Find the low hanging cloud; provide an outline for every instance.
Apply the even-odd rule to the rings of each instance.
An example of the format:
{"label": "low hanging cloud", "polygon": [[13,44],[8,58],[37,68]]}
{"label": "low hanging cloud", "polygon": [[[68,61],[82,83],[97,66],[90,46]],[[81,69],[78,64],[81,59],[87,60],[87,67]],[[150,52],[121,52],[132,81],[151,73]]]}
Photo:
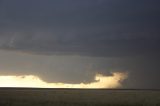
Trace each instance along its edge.
{"label": "low hanging cloud", "polygon": [[0,76],[0,87],[27,87],[44,88],[118,88],[122,86],[121,83],[121,82],[127,78],[127,73],[121,73],[117,72],[115,73],[114,73],[110,76],[105,76],[98,74],[95,76],[95,81],[97,82],[92,82],[87,84],[83,83],[77,84],[70,84],[58,82],[59,83],[49,83],[45,82],[38,77],[33,75],[16,76]]}
{"label": "low hanging cloud", "polygon": [[160,88],[159,78],[160,72],[160,35],[159,37],[160,29],[159,0],[139,0],[138,2],[134,0],[66,0],[25,0],[0,0],[0,76],[11,75],[15,76],[28,75],[36,75],[45,82],[49,83],[52,82],[58,83],[59,82],[73,84],[77,84],[81,83],[88,84],[95,81],[96,72],[103,75],[103,76],[110,75],[112,71],[125,73],[127,69],[130,75],[127,79],[123,81],[124,87],[133,88]]}

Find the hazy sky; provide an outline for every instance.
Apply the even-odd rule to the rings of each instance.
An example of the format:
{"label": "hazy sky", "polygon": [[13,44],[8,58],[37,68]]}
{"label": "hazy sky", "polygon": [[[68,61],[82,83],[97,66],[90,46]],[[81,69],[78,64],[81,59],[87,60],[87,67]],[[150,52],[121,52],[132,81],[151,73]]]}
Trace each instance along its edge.
{"label": "hazy sky", "polygon": [[96,73],[104,75],[112,76],[112,72],[117,72],[128,73],[128,77],[122,84],[124,88],[160,88],[160,33],[160,0],[0,0],[0,76],[11,75],[35,75],[47,82],[60,82],[73,84],[94,82]]}

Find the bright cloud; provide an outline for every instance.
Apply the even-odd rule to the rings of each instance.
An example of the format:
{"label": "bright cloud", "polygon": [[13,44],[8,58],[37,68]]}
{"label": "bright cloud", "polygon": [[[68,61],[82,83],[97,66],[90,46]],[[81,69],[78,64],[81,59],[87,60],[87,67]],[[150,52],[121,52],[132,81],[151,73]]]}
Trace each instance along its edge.
{"label": "bright cloud", "polygon": [[111,76],[106,76],[99,74],[98,73],[95,77],[95,80],[97,81],[86,84],[84,83],[76,84],[59,83],[49,83],[45,82],[38,77],[33,75],[16,76],[0,76],[0,87],[27,87],[44,88],[117,88],[122,86],[121,83],[122,81],[126,79],[128,75],[126,74],[128,73],[124,73],[116,72],[111,74],[113,75]]}

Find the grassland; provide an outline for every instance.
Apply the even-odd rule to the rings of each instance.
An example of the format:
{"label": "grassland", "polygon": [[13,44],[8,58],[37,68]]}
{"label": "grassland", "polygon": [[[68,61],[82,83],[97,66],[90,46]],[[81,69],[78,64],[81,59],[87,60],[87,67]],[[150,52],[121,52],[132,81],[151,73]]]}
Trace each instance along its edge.
{"label": "grassland", "polygon": [[160,91],[158,90],[94,90],[68,89],[32,89],[6,88],[0,88],[0,106],[160,106]]}

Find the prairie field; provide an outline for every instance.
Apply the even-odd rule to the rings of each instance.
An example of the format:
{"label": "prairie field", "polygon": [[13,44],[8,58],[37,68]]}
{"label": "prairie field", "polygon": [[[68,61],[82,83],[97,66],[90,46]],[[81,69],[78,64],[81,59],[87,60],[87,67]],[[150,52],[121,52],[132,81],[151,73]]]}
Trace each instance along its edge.
{"label": "prairie field", "polygon": [[108,89],[110,90],[100,89],[47,89],[19,88],[0,88],[0,106],[160,106],[160,91],[158,90],[116,90]]}

